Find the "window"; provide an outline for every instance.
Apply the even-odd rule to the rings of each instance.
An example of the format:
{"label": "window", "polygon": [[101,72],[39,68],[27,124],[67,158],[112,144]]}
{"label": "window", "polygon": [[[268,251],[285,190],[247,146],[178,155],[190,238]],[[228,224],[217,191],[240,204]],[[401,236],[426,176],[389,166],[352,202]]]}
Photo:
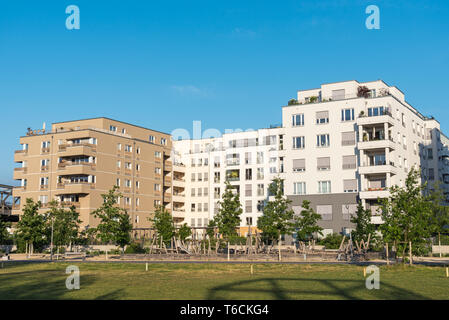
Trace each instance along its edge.
{"label": "window", "polygon": [[193,218],[191,218],[191,225],[190,223],[191,227],[195,227],[195,219]]}
{"label": "window", "polygon": [[293,172],[301,172],[305,171],[305,159],[293,159]]}
{"label": "window", "polygon": [[161,168],[159,167],[155,167],[155,173],[160,175],[161,173]]}
{"label": "window", "polygon": [[197,189],[193,188],[191,190],[191,196],[194,197],[196,193],[195,194],[195,190]]}
{"label": "window", "polygon": [[432,148],[428,148],[427,151],[427,158],[428,160],[432,160],[433,158],[433,150]]}
{"label": "window", "polygon": [[161,205],[161,201],[159,200],[154,200],[154,207],[157,207]]}
{"label": "window", "polygon": [[117,150],[120,151],[121,149],[121,145],[119,142],[117,145]]}
{"label": "window", "polygon": [[305,137],[303,136],[299,136],[301,137],[293,137],[293,149],[303,149],[305,146]]}
{"label": "window", "polygon": [[319,181],[318,184],[318,193],[323,194],[332,192],[331,191],[331,181]]}
{"label": "window", "polygon": [[342,165],[342,169],[355,169],[357,165],[357,156],[355,155],[351,155],[347,156],[343,156],[342,160],[343,164]]}
{"label": "window", "polygon": [[128,188],[132,187],[131,186],[131,180],[127,179],[125,181],[125,186]]}
{"label": "window", "polygon": [[126,132],[127,132],[125,128],[122,128],[121,132],[123,133],[121,134],[126,134]]}
{"label": "window", "polygon": [[42,195],[39,197],[39,201],[43,204],[47,204],[48,202],[48,196],[46,195]]}
{"label": "window", "polygon": [[220,181],[220,172],[214,172],[214,183],[219,183]]}
{"label": "window", "polygon": [[194,182],[195,182],[195,173],[192,173],[191,176],[191,181]]}
{"label": "window", "polygon": [[246,169],[245,172],[245,179],[248,180],[252,180],[252,169],[250,168],[248,169]]}
{"label": "window", "polygon": [[125,145],[125,151],[128,152],[132,152],[132,146],[130,145]]}
{"label": "window", "polygon": [[42,177],[40,180],[40,185],[43,186],[47,186],[48,184],[49,178],[47,177]]}
{"label": "window", "polygon": [[195,212],[196,207],[195,203],[192,203],[191,206],[191,211],[194,212]]}
{"label": "window", "polygon": [[245,196],[250,197],[252,196],[252,185],[250,184],[246,184],[245,187]]}
{"label": "window", "polygon": [[434,180],[435,178],[434,174],[434,170],[433,168],[429,168],[428,171],[428,179],[430,180]]}
{"label": "window", "polygon": [[161,144],[163,145],[167,145],[167,139],[165,138],[161,138]]}
{"label": "window", "polygon": [[317,170],[321,171],[330,170],[330,157],[321,157],[317,158]]}
{"label": "window", "polygon": [[321,135],[317,135],[317,147],[328,147],[330,145],[330,141],[329,134],[319,134]]}
{"label": "window", "polygon": [[110,125],[110,131],[115,132],[117,132],[117,127],[112,125]]}
{"label": "window", "polygon": [[140,171],[140,164],[136,164],[136,171]]}
{"label": "window", "polygon": [[316,112],[316,123],[319,124],[325,124],[329,123],[329,112],[327,111]]}
{"label": "window", "polygon": [[378,107],[374,107],[368,108],[368,115],[369,117],[385,115],[386,113],[386,111],[384,107],[382,106]]}
{"label": "window", "polygon": [[263,212],[264,204],[264,200],[258,200],[257,203],[257,212]]}
{"label": "window", "polygon": [[356,214],[357,210],[357,204],[343,204],[342,206],[342,210],[343,220],[350,220],[350,218]]}
{"label": "window", "polygon": [[264,184],[257,184],[257,196],[264,196]]}
{"label": "window", "polygon": [[121,162],[119,159],[117,162],[117,168],[121,168]]}
{"label": "window", "polygon": [[136,198],[136,206],[138,207],[140,204],[140,199],[138,198]]}
{"label": "window", "polygon": [[341,112],[341,121],[353,121],[354,119],[354,110],[353,108],[351,109],[342,109]]}
{"label": "window", "polygon": [[248,226],[252,226],[253,224],[253,222],[252,217],[246,217],[246,223]]}
{"label": "window", "polygon": [[264,168],[257,168],[257,179],[260,180],[264,179]]}
{"label": "window", "polygon": [[246,200],[245,203],[245,212],[248,213],[252,213],[252,201],[250,200]]}
{"label": "window", "polygon": [[42,148],[50,148],[50,141],[43,141],[42,144]]}
{"label": "window", "polygon": [[306,193],[306,183],[304,182],[295,182],[294,185],[294,194],[297,195],[305,195]]}
{"label": "window", "polygon": [[262,164],[264,161],[264,153],[262,152],[257,152],[257,164]]}
{"label": "window", "polygon": [[125,168],[129,170],[131,170],[132,166],[133,165],[129,162],[126,162],[125,164]]}
{"label": "window", "polygon": [[137,147],[136,149],[136,153],[139,154],[141,153],[141,151],[140,147]]}
{"label": "window", "polygon": [[140,182],[138,181],[136,181],[136,188],[139,189],[140,187]]}
{"label": "window", "polygon": [[157,158],[161,158],[162,156],[161,152],[157,151],[155,151],[155,157]]}
{"label": "window", "polygon": [[154,184],[154,191],[160,191],[161,189],[161,185],[159,184]]}
{"label": "window", "polygon": [[293,127],[298,126],[304,126],[304,114],[296,114],[292,116],[292,125]]}
{"label": "window", "polygon": [[344,192],[357,192],[358,187],[357,189],[358,182],[357,184],[357,179],[346,179],[348,180],[343,180],[343,186]]}
{"label": "window", "polygon": [[219,187],[215,187],[214,190],[214,197],[215,199],[219,199],[220,197],[220,189]]}
{"label": "window", "polygon": [[332,205],[317,205],[317,207],[316,212],[321,215],[322,220],[332,220]]}
{"label": "window", "polygon": [[151,135],[149,137],[149,141],[150,143],[154,143],[155,139],[155,137]]}

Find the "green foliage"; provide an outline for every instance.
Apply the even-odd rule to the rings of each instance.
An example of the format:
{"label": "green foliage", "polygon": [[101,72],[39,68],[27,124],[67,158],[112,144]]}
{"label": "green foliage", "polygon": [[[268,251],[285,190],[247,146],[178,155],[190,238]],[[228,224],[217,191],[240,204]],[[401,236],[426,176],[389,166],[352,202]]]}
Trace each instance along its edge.
{"label": "green foliage", "polygon": [[413,167],[408,175],[403,188],[396,186],[390,187],[390,197],[385,199],[381,199],[382,218],[384,223],[379,226],[385,242],[395,242],[398,248],[398,252],[402,252],[402,257],[406,258],[406,249],[410,240],[413,244],[412,247],[424,242],[424,239],[429,237],[434,229],[431,223],[430,202],[422,194],[423,187],[418,183],[419,174]]}
{"label": "green foliage", "polygon": [[370,245],[377,243],[378,238],[375,225],[371,221],[371,211],[363,208],[363,207],[360,201],[357,206],[357,210],[356,215],[351,217],[350,221],[356,225],[355,230],[352,231],[351,234],[353,240],[361,242],[362,240],[366,243],[370,234]]}
{"label": "green foliage", "polygon": [[243,212],[242,210],[238,193],[234,194],[233,189],[229,181],[226,181],[226,188],[221,201],[218,202],[219,206],[219,212],[216,214],[214,219],[217,226],[224,239],[229,240],[230,237],[237,235],[236,229],[240,224],[241,220],[240,216]]}
{"label": "green foliage", "polygon": [[325,238],[321,239],[317,242],[320,245],[324,245],[326,249],[339,249],[339,247],[342,241],[343,237],[343,235],[335,233],[331,234],[328,234]]}
{"label": "green foliage", "polygon": [[215,233],[216,223],[214,219],[210,219],[212,220],[209,220],[208,227],[206,231],[206,232],[210,239],[213,239],[215,235]]}
{"label": "green foliage", "polygon": [[160,242],[162,237],[163,242],[167,245],[169,245],[173,236],[175,235],[175,230],[172,215],[162,206],[157,206],[154,216],[152,220],[154,228],[156,229],[158,238],[158,242]]}
{"label": "green foliage", "polygon": [[49,204],[50,208],[47,213],[46,220],[47,234],[51,234],[51,230],[53,225],[53,242],[56,246],[60,246],[67,245],[70,243],[74,243],[78,237],[79,225],[82,222],[79,218],[79,214],[73,205],[70,209],[65,209],[59,206],[58,201],[51,201]]}
{"label": "green foliage", "polygon": [[0,219],[0,244],[6,244],[6,242],[10,240],[10,236],[7,229],[8,228],[11,226],[11,223],[3,221],[4,220]]}
{"label": "green foliage", "polygon": [[263,210],[263,215],[257,220],[257,226],[263,233],[265,239],[274,240],[278,239],[282,235],[290,235],[295,231],[294,214],[293,210],[288,208],[291,201],[284,197],[283,192],[283,179],[275,177],[269,187],[269,194],[274,195],[274,200],[268,201]]}
{"label": "green foliage", "polygon": [[29,244],[32,246],[33,250],[42,248],[47,242],[46,231],[46,226],[45,217],[39,213],[39,209],[41,206],[40,202],[35,203],[31,198],[27,198],[26,203],[23,209],[23,213],[16,227],[15,237],[17,241],[23,243],[24,245]]}
{"label": "green foliage", "polygon": [[435,183],[434,187],[434,191],[432,191],[428,197],[430,208],[431,215],[430,216],[430,223],[432,227],[431,233],[435,234],[439,234],[443,233],[448,232],[449,218],[449,207],[444,205],[445,197],[439,183]]}
{"label": "green foliage", "polygon": [[191,237],[191,229],[185,222],[179,229],[177,233],[177,238],[181,240],[181,241],[185,241],[190,235]]}
{"label": "green foliage", "polygon": [[304,200],[302,204],[302,209],[300,217],[297,217],[296,221],[297,235],[297,239],[301,241],[310,239],[314,234],[318,234],[322,235],[322,227],[318,226],[318,222],[321,218],[321,215],[315,212],[310,206],[310,201]]}
{"label": "green foliage", "polygon": [[141,247],[139,243],[134,242],[132,243],[126,247],[125,253],[128,254],[141,254],[146,253],[145,249]]}
{"label": "green foliage", "polygon": [[132,227],[128,213],[123,209],[117,206],[117,199],[122,195],[117,191],[118,187],[114,186],[108,193],[102,195],[104,201],[101,207],[91,213],[96,218],[100,218],[101,220],[99,224],[96,228],[91,229],[94,234],[105,243],[114,243],[118,245],[122,248],[129,244],[131,239],[130,234]]}

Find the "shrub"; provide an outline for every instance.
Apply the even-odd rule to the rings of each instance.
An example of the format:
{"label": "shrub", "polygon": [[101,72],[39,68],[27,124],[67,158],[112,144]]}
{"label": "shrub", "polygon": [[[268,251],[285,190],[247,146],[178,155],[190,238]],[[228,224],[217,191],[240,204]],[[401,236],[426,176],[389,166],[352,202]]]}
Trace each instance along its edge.
{"label": "shrub", "polygon": [[137,243],[133,243],[129,245],[128,245],[125,251],[126,254],[139,254],[146,253],[145,249],[140,246],[141,245]]}
{"label": "shrub", "polygon": [[343,238],[343,235],[335,233],[327,235],[325,238],[319,240],[318,243],[320,245],[324,245],[326,249],[339,249],[339,247]]}

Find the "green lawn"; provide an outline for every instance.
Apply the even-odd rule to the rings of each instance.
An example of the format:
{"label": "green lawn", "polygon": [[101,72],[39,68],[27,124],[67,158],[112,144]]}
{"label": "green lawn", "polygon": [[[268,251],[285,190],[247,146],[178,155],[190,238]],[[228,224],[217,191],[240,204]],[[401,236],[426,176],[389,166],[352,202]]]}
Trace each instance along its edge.
{"label": "green lawn", "polygon": [[149,270],[145,272],[145,264],[125,264],[75,263],[80,269],[80,290],[68,291],[65,286],[67,263],[6,264],[0,271],[0,299],[222,299],[449,299],[449,281],[443,267],[405,266],[380,267],[380,290],[366,290],[362,267],[345,265],[300,265],[254,264],[254,275],[250,275],[250,264],[149,264]]}

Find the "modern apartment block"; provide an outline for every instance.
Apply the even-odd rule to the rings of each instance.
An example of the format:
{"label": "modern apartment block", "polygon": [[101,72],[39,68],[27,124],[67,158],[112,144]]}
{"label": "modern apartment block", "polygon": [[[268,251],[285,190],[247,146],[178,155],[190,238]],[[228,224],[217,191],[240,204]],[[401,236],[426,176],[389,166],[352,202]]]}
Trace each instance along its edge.
{"label": "modern apartment block", "polygon": [[[323,218],[321,224],[326,233],[347,231],[352,227],[349,221],[350,215],[354,213],[359,198],[365,207],[372,210],[374,223],[382,223],[378,211],[378,198],[384,198],[389,195],[388,188],[394,185],[404,186],[407,174],[412,167],[421,169],[423,179],[432,187],[435,181],[445,181],[445,190],[448,191],[447,160],[447,138],[440,132],[439,124],[435,119],[426,117],[405,101],[404,94],[397,88],[380,81],[362,83],[352,81],[324,84],[318,89],[298,91],[297,99],[288,106],[283,107],[283,124],[285,131],[286,150],[288,150],[286,165],[286,192],[299,212],[302,200],[308,199]],[[446,151],[446,167],[443,163],[444,147]]]}
{"label": "modern apartment block", "polygon": [[358,201],[373,211],[373,223],[382,223],[378,211],[378,198],[388,197],[387,188],[396,185],[403,186],[407,175],[412,166],[421,169],[423,180],[430,190],[436,181],[440,181],[449,199],[449,169],[448,138],[440,131],[439,124],[435,119],[426,117],[405,101],[404,94],[397,88],[380,81],[362,83],[351,81],[323,84],[320,88],[298,91],[297,99],[292,100],[282,108],[282,128],[224,134],[221,138],[193,140],[173,141],[177,156],[182,161],[185,180],[183,186],[184,198],[173,205],[183,209],[178,221],[197,227],[203,226],[211,219],[218,208],[216,204],[224,189],[224,178],[228,179],[240,194],[243,211],[240,233],[245,234],[250,226],[257,226],[257,218],[262,214],[263,202],[269,199],[267,193],[270,180],[277,176],[284,178],[284,192],[292,202],[293,211],[300,213],[302,200],[309,200],[313,208],[323,216],[319,223],[325,233],[348,233],[353,227],[349,217],[355,213]]}
{"label": "modern apartment block", "polygon": [[[224,182],[229,181],[235,191],[239,193],[243,211],[241,217],[240,234],[255,232],[258,218],[262,213],[264,203],[268,196],[268,187],[272,180],[283,171],[284,160],[280,153],[283,147],[283,128],[272,128],[244,132],[226,133],[220,137],[204,139],[174,141],[174,151],[173,214],[177,221],[188,224],[193,227],[205,227],[218,211],[218,203],[221,199],[226,186]],[[178,179],[178,175],[182,177],[182,180]]]}
{"label": "modern apartment block", "polygon": [[84,120],[54,123],[50,131],[29,131],[26,136],[19,138],[22,149],[15,152],[15,162],[21,165],[14,170],[14,179],[19,180],[22,186],[14,189],[13,195],[18,204],[12,212],[20,214],[27,197],[36,201],[40,200],[43,205],[42,211],[46,210],[50,201],[56,199],[66,206],[74,205],[79,211],[83,227],[95,226],[97,222],[90,213],[102,205],[102,195],[115,185],[119,186],[123,197],[118,201],[121,207],[127,209],[135,228],[141,228],[150,226],[148,219],[153,212],[156,205],[164,204],[171,210],[171,192],[172,166],[170,155],[172,146],[170,135],[107,118],[97,118]]}
{"label": "modern apartment block", "polygon": [[442,133],[438,121],[423,115],[406,101],[403,93],[397,88],[380,80],[361,83],[352,81],[323,84],[320,88],[298,91],[297,96],[282,108],[282,126],[264,129],[227,133],[216,137],[200,139],[178,139],[166,134],[106,118],[100,118],[52,124],[51,132],[31,132],[19,139],[23,149],[15,152],[15,161],[22,166],[15,169],[14,178],[21,181],[21,187],[14,189],[14,198],[21,203],[12,210],[18,214],[28,196],[46,205],[53,197],[68,205],[73,203],[80,211],[84,226],[94,226],[96,222],[90,213],[101,205],[101,195],[117,184],[124,195],[119,204],[130,213],[135,228],[149,228],[149,219],[156,205],[165,205],[172,214],[177,225],[185,223],[196,228],[206,227],[218,210],[227,180],[239,194],[243,212],[241,217],[240,234],[254,232],[268,197],[268,187],[274,177],[284,178],[284,191],[296,213],[300,213],[303,200],[309,200],[312,207],[323,217],[319,223],[324,230],[324,235],[331,233],[347,233],[354,227],[349,221],[359,201],[373,213],[372,221],[378,224],[382,222],[377,210],[379,199],[389,196],[388,188],[394,185],[404,186],[407,174],[412,167],[420,169],[429,191],[439,182],[449,202],[449,138]]}

